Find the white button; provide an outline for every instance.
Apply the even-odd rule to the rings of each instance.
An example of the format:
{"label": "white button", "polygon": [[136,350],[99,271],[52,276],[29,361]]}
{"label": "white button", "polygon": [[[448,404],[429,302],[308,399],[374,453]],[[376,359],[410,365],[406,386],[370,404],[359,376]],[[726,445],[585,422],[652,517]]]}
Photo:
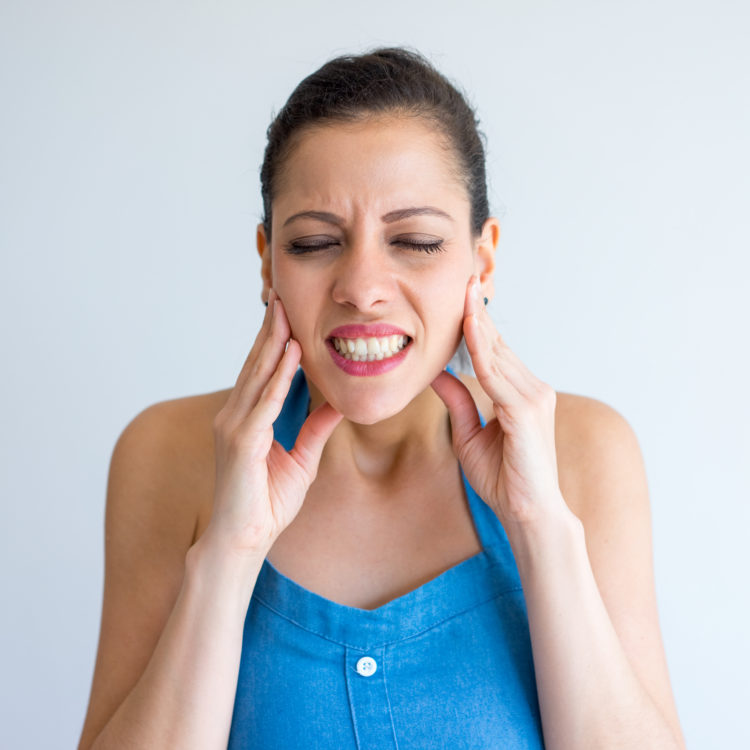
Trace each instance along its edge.
{"label": "white button", "polygon": [[377,669],[377,663],[372,657],[361,657],[356,664],[356,671],[362,676],[368,677],[375,673]]}

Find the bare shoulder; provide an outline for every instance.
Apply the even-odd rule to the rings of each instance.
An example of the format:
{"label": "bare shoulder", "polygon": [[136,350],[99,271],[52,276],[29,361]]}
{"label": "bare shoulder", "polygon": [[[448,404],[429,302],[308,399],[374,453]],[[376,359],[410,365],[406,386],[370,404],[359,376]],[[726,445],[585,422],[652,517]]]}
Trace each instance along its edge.
{"label": "bare shoulder", "polygon": [[88,708],[79,747],[89,746],[139,679],[149,661],[181,588],[187,551],[193,543],[200,518],[207,504],[210,510],[214,477],[213,439],[213,418],[228,396],[226,391],[159,402],[145,408],[128,423],[118,438],[111,457],[106,497],[104,594],[98,648]]}
{"label": "bare shoulder", "polygon": [[[114,449],[110,471],[110,482],[120,480],[140,484],[146,483],[160,504],[153,512],[163,513],[181,527],[190,526],[191,530],[188,545],[192,544],[197,515],[205,503],[206,494],[212,495],[214,466],[213,419],[226,401],[230,390],[208,393],[171,399],[152,404],[135,416],[122,432]],[[136,492],[131,497],[144,496]],[[121,468],[126,476],[118,475]]]}
{"label": "bare shoulder", "polygon": [[629,636],[635,639],[642,628],[650,628],[655,643],[658,638],[653,574],[651,521],[649,492],[644,462],[635,432],[622,414],[608,404],[593,398],[566,393],[558,393],[556,408],[555,431],[560,489],[567,504],[583,524],[588,555],[602,595],[618,630],[633,629]]}
{"label": "bare shoulder", "polygon": [[648,508],[648,496],[645,468],[637,436],[626,418],[612,406],[590,397],[558,391],[556,400],[555,435],[561,491],[571,508],[585,523],[608,511],[614,511],[613,503],[628,506],[618,510],[631,512]]}
{"label": "bare shoulder", "polygon": [[[559,391],[556,395],[555,432],[559,485],[566,503],[583,524],[590,562],[604,599],[615,619],[627,620],[635,613],[634,600],[640,599],[649,618],[654,612],[650,503],[645,466],[635,432],[624,416],[613,407],[595,398]],[[462,379],[472,394],[479,410],[487,420],[493,418],[492,404],[475,378],[462,375]],[[633,628],[642,627],[640,621]]]}
{"label": "bare shoulder", "polygon": [[[562,494],[573,511],[592,532],[596,523],[608,514],[648,512],[648,496],[644,463],[636,434],[624,416],[613,407],[602,401],[586,396],[556,391],[555,434],[559,478]],[[494,418],[492,403],[475,378],[461,373],[461,379],[470,391],[481,414],[487,420]]]}

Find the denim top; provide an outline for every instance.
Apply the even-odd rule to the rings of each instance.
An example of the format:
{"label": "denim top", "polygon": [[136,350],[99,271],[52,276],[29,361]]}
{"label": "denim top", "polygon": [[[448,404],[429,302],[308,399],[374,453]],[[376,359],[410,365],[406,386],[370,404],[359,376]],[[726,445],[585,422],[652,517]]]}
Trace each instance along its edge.
{"label": "denim top", "polygon": [[[229,750],[403,750],[447,748],[454,750],[521,749],[543,748],[542,734],[526,609],[518,572],[506,535],[495,513],[472,489],[462,472],[464,487],[482,550],[417,588],[373,610],[342,605],[314,593],[281,574],[267,559],[263,562],[246,615],[236,696],[228,745]],[[309,394],[303,372],[299,369],[274,427],[275,437],[288,451],[308,413]]]}

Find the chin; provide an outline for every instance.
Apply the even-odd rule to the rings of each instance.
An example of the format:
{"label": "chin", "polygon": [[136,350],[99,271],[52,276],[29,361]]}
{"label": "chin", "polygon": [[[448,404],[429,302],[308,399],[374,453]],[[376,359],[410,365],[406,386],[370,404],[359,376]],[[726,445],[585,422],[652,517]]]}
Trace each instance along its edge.
{"label": "chin", "polygon": [[333,382],[317,377],[318,373],[305,372],[307,378],[317,389],[323,398],[350,422],[362,425],[373,425],[395,416],[403,411],[415,400],[430,390],[430,384],[444,367],[437,367],[434,372],[404,373],[405,377],[383,381],[378,378],[355,378],[347,377],[343,384],[339,378],[335,378]]}
{"label": "chin", "polygon": [[328,394],[321,388],[321,392],[328,402],[350,422],[362,425],[372,425],[390,418],[396,415],[406,408],[417,394],[407,394],[402,387],[397,395],[392,393],[371,394],[365,398],[359,398],[353,394]]}

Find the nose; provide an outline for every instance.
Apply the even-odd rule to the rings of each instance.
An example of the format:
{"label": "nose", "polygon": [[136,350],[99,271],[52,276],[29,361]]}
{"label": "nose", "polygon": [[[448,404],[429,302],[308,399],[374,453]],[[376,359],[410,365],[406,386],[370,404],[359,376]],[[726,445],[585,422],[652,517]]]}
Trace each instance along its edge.
{"label": "nose", "polygon": [[392,299],[395,282],[393,271],[389,266],[387,253],[379,247],[377,241],[361,240],[348,246],[339,258],[332,293],[333,299],[338,303],[362,311],[378,311]]}

